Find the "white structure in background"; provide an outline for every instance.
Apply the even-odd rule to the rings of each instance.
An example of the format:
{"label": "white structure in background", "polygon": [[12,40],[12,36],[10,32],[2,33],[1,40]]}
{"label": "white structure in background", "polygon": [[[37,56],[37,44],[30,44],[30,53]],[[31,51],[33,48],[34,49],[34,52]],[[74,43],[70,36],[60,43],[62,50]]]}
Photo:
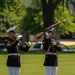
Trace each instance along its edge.
{"label": "white structure in background", "polygon": [[[73,17],[74,15],[75,17],[75,6],[73,6],[69,1],[69,8],[71,9]],[[75,38],[75,33],[72,33],[72,38]],[[75,4],[75,1],[74,2]]]}
{"label": "white structure in background", "polygon": [[73,6],[69,1],[69,8],[71,9],[73,17],[74,15],[75,17],[75,6]]}
{"label": "white structure in background", "polygon": [[[69,1],[69,7],[72,11],[72,13],[75,17],[75,8]],[[24,1],[27,7],[30,3],[32,1],[30,0],[24,0]]]}
{"label": "white structure in background", "polygon": [[30,35],[30,38],[29,38],[31,42],[37,41],[35,39],[35,36],[34,35]]}
{"label": "white structure in background", "polygon": [[31,0],[24,0],[24,1],[27,7],[28,6],[29,6]]}

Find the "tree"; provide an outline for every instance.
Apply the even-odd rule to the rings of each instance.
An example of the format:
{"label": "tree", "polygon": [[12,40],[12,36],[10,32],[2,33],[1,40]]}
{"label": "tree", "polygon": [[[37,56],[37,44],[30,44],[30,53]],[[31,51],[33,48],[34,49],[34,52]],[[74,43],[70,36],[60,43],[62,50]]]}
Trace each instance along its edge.
{"label": "tree", "polygon": [[[45,28],[53,24],[54,23],[54,19],[55,15],[54,17],[55,11],[56,10],[58,10],[60,13],[60,10],[58,9],[59,5],[62,5],[63,6],[63,10],[64,12],[64,8],[67,7],[68,11],[69,9],[68,2],[70,1],[73,5],[74,1],[75,0],[41,0],[43,10],[43,14],[44,28]],[[63,12],[62,13],[63,15]],[[71,19],[71,21],[72,21],[72,20]]]}
{"label": "tree", "polygon": [[42,31],[43,27],[43,24],[42,17],[43,19],[42,14],[42,8],[41,10],[42,6],[41,8],[41,2],[39,0],[37,3],[34,1],[29,5],[31,6],[26,7],[25,11],[26,9],[26,13],[25,18],[24,18],[20,27],[21,32],[28,32],[32,34],[35,34]]}
{"label": "tree", "polygon": [[55,21],[60,21],[66,18],[70,19],[65,23],[62,23],[62,24],[58,26],[57,31],[59,33],[64,34],[68,34],[70,32],[74,32],[75,31],[74,27],[75,29],[75,26],[73,22],[74,18],[69,12],[69,10],[67,2],[68,1],[70,0],[64,0],[66,1],[62,0],[40,0],[42,1],[38,0],[32,0],[31,4],[29,5],[31,6],[26,7],[26,10],[27,12],[24,19],[23,20],[21,27],[22,31],[26,31],[31,33],[32,34],[36,34],[42,31],[43,31],[43,29],[55,23],[57,22]]}
{"label": "tree", "polygon": [[[68,34],[70,32],[74,32],[75,30],[75,26],[74,22],[73,22],[75,18],[71,15],[71,12],[69,8],[69,2],[73,5],[75,6],[75,4],[74,0],[41,0],[43,12],[43,19],[44,25],[44,29],[49,26],[55,23],[57,22],[55,21],[59,21],[64,19],[67,18],[69,19],[67,22],[62,24],[58,26],[57,32],[63,34]],[[65,23],[65,27],[64,25]],[[36,1],[37,1],[38,0],[36,0]]]}
{"label": "tree", "polygon": [[[59,33],[63,35],[68,34],[70,33],[68,32],[74,32],[75,30],[75,23],[73,22],[75,18],[70,14],[66,7],[64,7],[64,12],[63,10],[63,6],[59,5],[58,9],[56,11],[55,9],[54,17],[55,15],[54,20],[57,21],[58,21],[68,18],[68,21],[65,22],[60,24],[57,28],[57,33]],[[62,12],[63,12],[63,13],[62,14]]]}
{"label": "tree", "polygon": [[18,28],[18,25],[21,25],[21,22],[25,14],[25,6],[23,1],[21,0],[0,0],[0,30],[3,31],[4,31],[9,28],[13,26],[17,26]]}

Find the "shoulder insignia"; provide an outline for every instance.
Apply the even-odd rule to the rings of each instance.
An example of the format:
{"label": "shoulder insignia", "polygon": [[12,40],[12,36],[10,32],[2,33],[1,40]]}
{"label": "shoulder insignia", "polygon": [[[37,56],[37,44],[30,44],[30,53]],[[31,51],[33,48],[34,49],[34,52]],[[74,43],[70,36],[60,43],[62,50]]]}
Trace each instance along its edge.
{"label": "shoulder insignia", "polygon": [[6,45],[7,47],[11,46],[10,42],[8,41]]}
{"label": "shoulder insignia", "polygon": [[42,41],[42,45],[43,44],[46,42]]}

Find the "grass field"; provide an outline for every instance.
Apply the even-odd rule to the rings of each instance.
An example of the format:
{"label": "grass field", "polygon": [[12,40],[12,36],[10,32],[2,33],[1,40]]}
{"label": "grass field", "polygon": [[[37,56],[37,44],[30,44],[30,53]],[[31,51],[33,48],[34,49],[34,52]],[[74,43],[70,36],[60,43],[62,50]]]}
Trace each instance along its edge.
{"label": "grass field", "polygon": [[[30,53],[21,54],[21,75],[45,75],[45,69],[43,65],[44,59],[44,53],[32,53],[34,52]],[[59,56],[59,64],[58,75],[75,75],[75,53],[59,53],[58,58]],[[7,54],[0,54],[0,75],[8,75],[8,70],[6,66]]]}

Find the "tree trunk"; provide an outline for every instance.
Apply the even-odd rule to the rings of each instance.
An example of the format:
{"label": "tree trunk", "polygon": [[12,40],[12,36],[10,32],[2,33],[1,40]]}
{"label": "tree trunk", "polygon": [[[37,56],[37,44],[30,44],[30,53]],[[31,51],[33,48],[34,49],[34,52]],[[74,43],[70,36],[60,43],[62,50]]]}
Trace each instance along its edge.
{"label": "tree trunk", "polygon": [[52,0],[49,0],[47,4],[47,1],[45,0],[41,0],[42,4],[43,12],[43,16],[44,28],[45,28],[53,24],[54,14],[54,9],[55,11],[54,7],[54,4]]}

